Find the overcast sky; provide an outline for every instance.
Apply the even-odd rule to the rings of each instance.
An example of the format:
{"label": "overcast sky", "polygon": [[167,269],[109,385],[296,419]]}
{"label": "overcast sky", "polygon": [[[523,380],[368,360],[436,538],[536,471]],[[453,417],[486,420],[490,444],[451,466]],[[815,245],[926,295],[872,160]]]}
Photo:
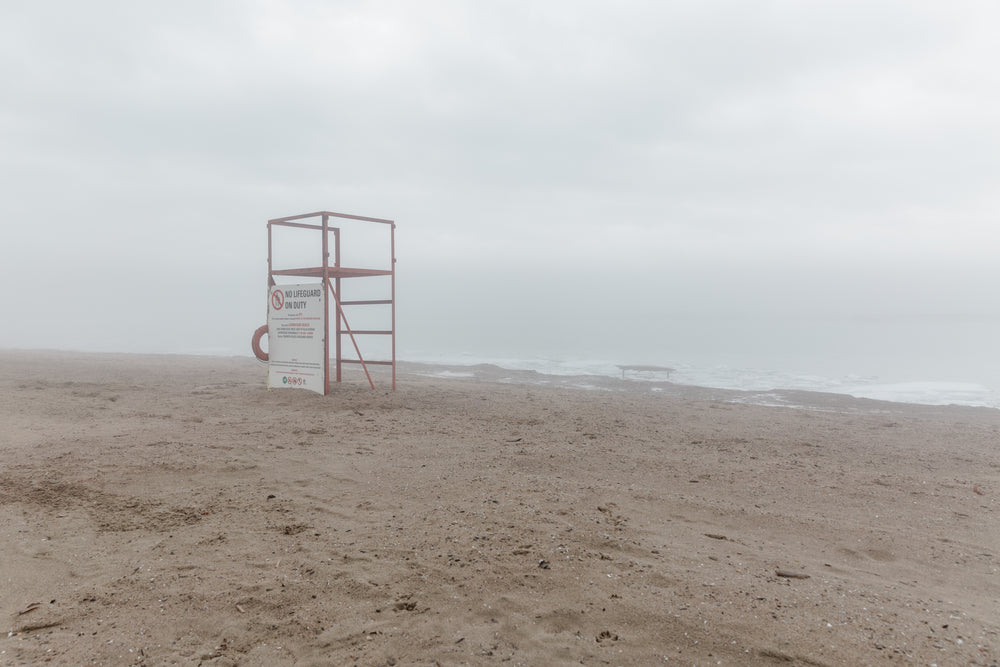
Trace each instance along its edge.
{"label": "overcast sky", "polygon": [[796,316],[946,315],[996,318],[1000,233],[1000,7],[997,3],[893,1],[463,2],[39,1],[0,5],[1,273],[8,297],[0,346],[143,351],[246,353],[252,330],[265,321],[266,219],[324,209],[397,220],[401,350],[423,350],[480,332],[543,330],[600,319],[638,328],[669,317],[759,313]]}

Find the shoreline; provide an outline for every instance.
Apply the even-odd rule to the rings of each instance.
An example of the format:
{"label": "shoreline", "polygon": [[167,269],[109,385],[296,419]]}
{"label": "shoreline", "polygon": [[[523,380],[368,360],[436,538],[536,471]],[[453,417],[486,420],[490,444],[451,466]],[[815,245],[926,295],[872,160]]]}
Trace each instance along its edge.
{"label": "shoreline", "polygon": [[533,370],[514,370],[491,364],[458,365],[399,362],[401,372],[441,379],[468,380],[491,383],[510,383],[590,391],[594,390],[648,394],[656,396],[756,405],[763,407],[780,407],[798,409],[864,413],[923,412],[930,414],[952,411],[975,413],[981,411],[1000,415],[1000,408],[954,404],[937,405],[865,398],[840,393],[792,389],[752,390],[725,389],[683,384],[664,380],[624,379],[602,375],[563,375],[547,374]]}
{"label": "shoreline", "polygon": [[[944,411],[976,412],[981,410],[1000,414],[1000,408],[991,405],[933,404],[860,397],[845,393],[800,389],[753,390],[717,388],[644,378],[620,378],[608,375],[578,374],[552,374],[539,371],[507,368],[493,363],[459,364],[416,362],[399,360],[397,364],[397,373],[434,378],[499,383],[511,383],[565,388],[569,389],[635,392],[682,398],[751,404],[761,406],[862,413],[870,412],[924,411],[932,415]],[[83,352],[57,349],[0,349],[0,355],[48,355],[72,358],[93,356],[111,359],[208,359],[235,363],[248,361],[259,366],[266,379],[266,362],[261,362],[251,355],[205,355],[166,353]],[[373,367],[368,370],[375,376],[384,375],[389,371],[382,367]],[[346,368],[347,376],[361,372],[356,368]]]}

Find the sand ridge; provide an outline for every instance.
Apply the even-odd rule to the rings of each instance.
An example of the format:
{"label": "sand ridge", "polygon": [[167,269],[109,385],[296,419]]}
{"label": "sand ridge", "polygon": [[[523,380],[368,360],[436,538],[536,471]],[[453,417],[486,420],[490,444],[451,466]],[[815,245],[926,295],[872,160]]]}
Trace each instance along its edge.
{"label": "sand ridge", "polygon": [[500,381],[503,377],[432,378],[416,367],[402,373],[396,393],[351,379],[323,397],[300,390],[265,391],[263,367],[248,359],[0,351],[0,536],[4,545],[0,609],[9,631],[0,641],[0,663],[281,665],[624,664],[996,664],[1000,653],[1000,538],[996,501],[1000,488],[1000,411],[899,406],[816,396],[811,410],[760,406],[684,388],[592,391]]}

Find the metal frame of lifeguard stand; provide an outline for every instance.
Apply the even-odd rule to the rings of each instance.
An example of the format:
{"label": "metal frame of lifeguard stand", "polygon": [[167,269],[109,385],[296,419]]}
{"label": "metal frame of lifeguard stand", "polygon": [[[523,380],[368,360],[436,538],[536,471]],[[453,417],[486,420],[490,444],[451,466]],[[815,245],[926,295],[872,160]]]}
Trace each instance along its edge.
{"label": "metal frame of lifeguard stand", "polygon": [[[374,383],[368,370],[369,365],[392,366],[392,389],[396,390],[395,242],[395,222],[390,220],[324,211],[268,220],[268,288],[276,285],[275,276],[287,276],[320,278],[326,292],[332,294],[336,312],[335,347],[336,382],[342,382],[342,364],[361,364],[370,385],[374,390]],[[340,228],[330,226],[330,218],[335,218],[389,225],[390,265],[389,270],[345,267],[341,266]],[[273,227],[286,227],[316,230],[322,232],[322,265],[309,267],[280,269],[273,268]],[[390,276],[390,297],[386,299],[341,301],[341,280],[351,278],[373,277]],[[343,310],[344,306],[359,306],[364,305],[389,305],[391,309],[391,328],[387,330],[351,330]],[[356,337],[362,335],[387,335],[391,337],[391,360],[364,360]],[[324,299],[324,395],[328,394],[330,383],[330,299]],[[344,334],[349,335],[358,359],[346,359],[342,358],[342,338]],[[330,263],[330,237],[333,233],[333,264]],[[321,218],[321,224],[301,222],[312,218]]]}

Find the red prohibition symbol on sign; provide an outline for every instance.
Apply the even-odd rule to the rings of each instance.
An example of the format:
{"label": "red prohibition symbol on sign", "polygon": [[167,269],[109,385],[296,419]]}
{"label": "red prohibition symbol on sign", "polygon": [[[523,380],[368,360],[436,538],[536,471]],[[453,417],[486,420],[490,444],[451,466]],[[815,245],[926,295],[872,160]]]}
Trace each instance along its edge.
{"label": "red prohibition symbol on sign", "polygon": [[283,308],[284,300],[284,293],[280,290],[274,290],[271,297],[272,305],[275,310],[280,310]]}

